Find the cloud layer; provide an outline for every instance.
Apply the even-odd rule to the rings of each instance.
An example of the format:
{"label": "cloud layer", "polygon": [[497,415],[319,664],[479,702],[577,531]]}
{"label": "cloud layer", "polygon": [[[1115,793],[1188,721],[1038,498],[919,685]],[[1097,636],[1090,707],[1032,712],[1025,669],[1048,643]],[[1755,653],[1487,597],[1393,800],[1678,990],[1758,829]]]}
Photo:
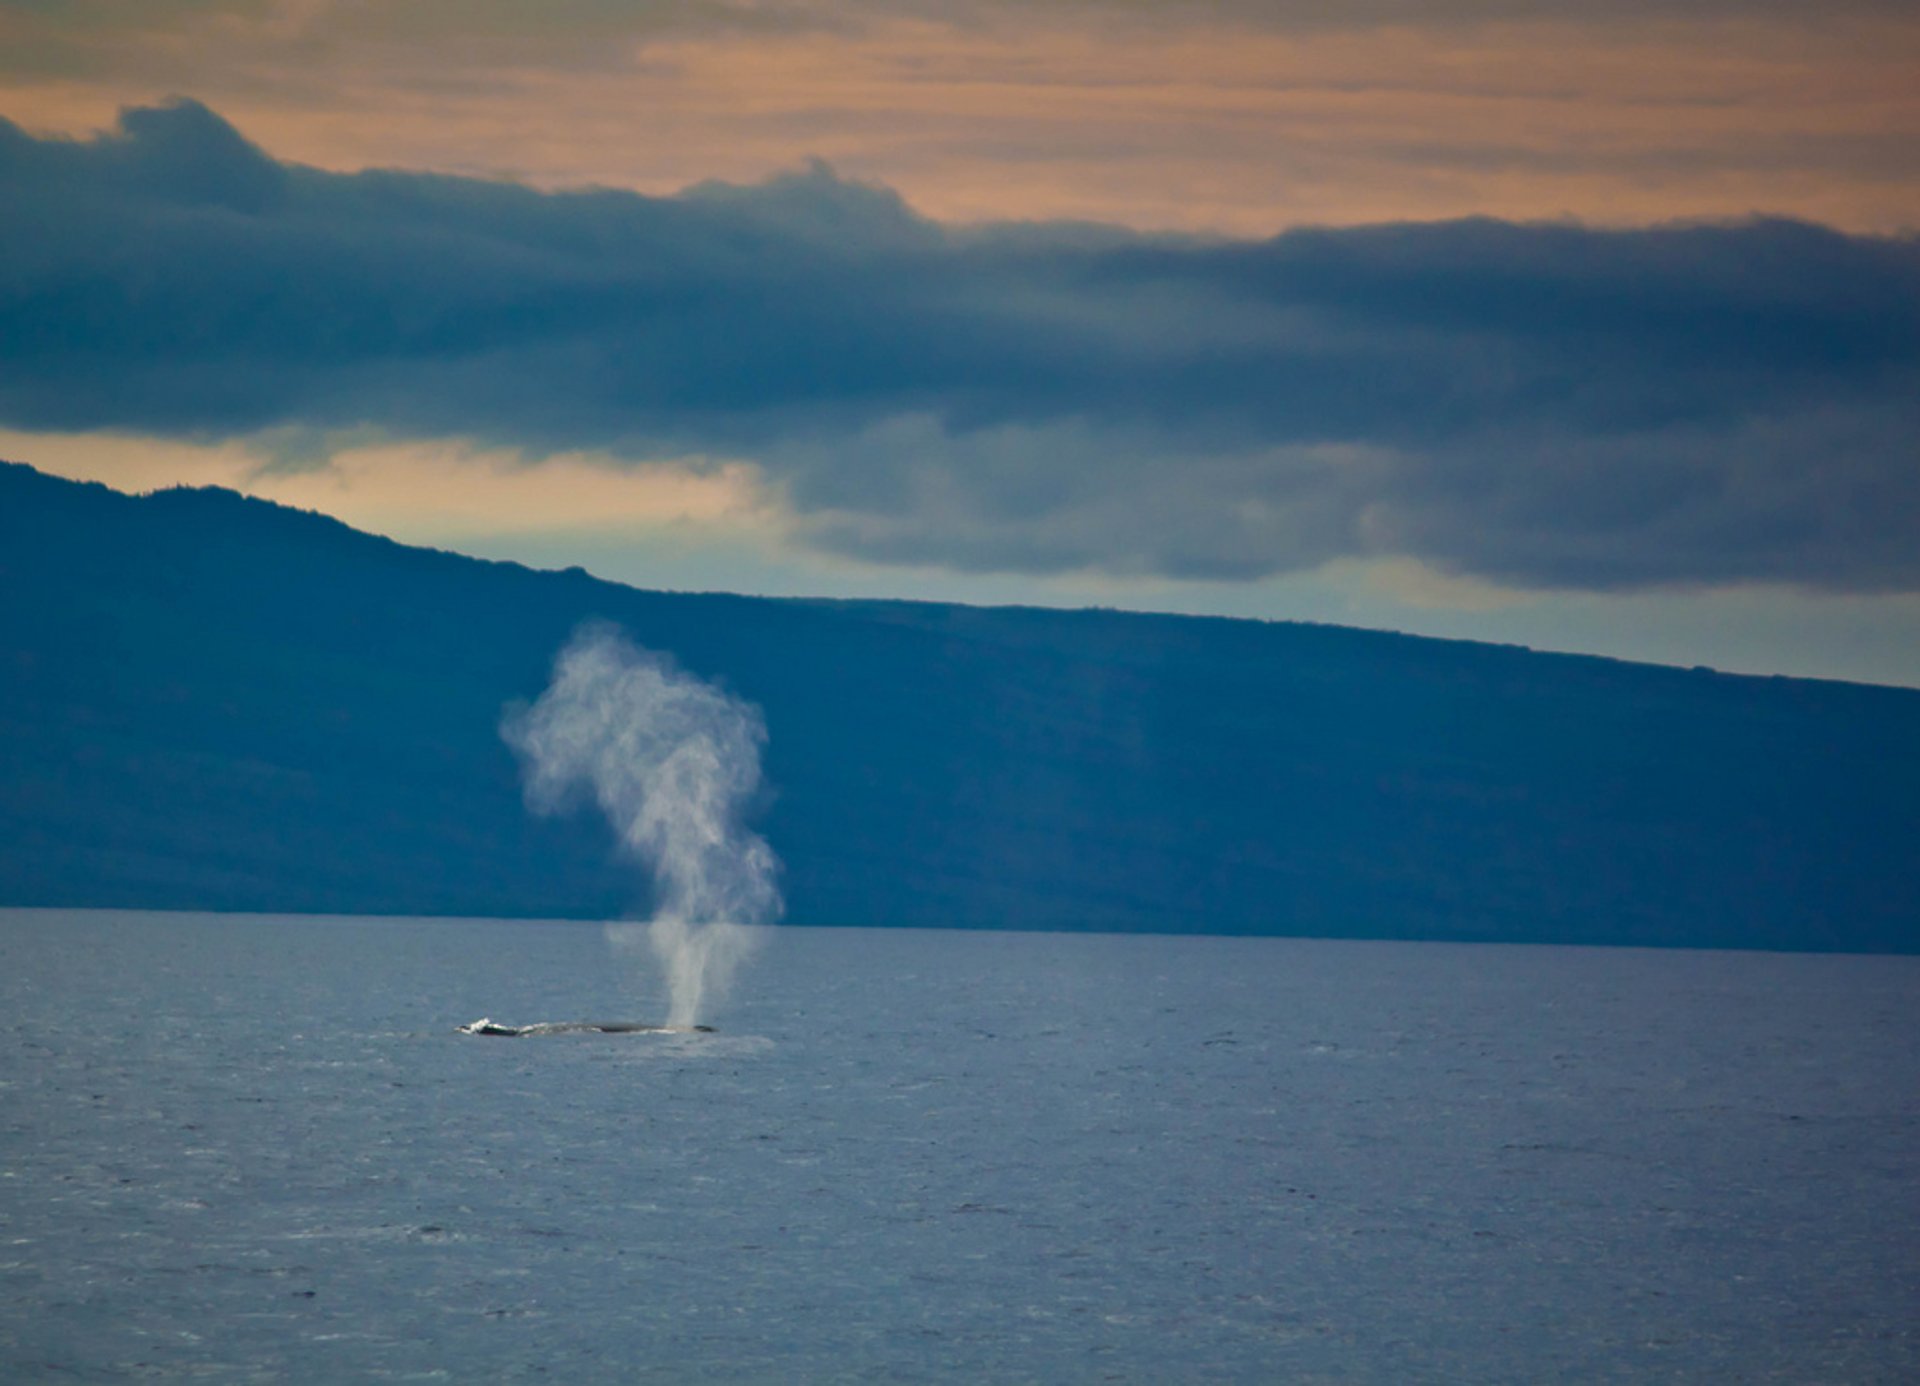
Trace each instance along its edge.
{"label": "cloud layer", "polygon": [[142,0],[0,0],[0,108],[30,128],[90,133],[122,106],[195,92],[284,158],[339,171],[394,166],[563,187],[599,184],[662,194],[707,178],[749,183],[813,157],[902,191],[916,207],[944,221],[1075,218],[1151,228],[1266,236],[1282,227],[1493,215],[1518,220],[1572,216],[1613,225],[1774,212],[1868,233],[1920,227],[1920,17],[1909,0],[1702,0],[1576,5],[1566,0],[1367,0],[1337,5],[1258,0],[888,0],[561,0],[538,8],[479,0]]}
{"label": "cloud layer", "polygon": [[0,424],[200,437],[349,430],[642,461],[691,455],[750,459],[811,544],[873,560],[1024,573],[1062,570],[1246,579],[1350,557],[1397,555],[1513,585],[1609,590],[1664,584],[1782,581],[1851,592],[1920,590],[1920,242],[1783,221],[1610,230],[1478,220],[1295,231],[1264,241],[1199,240],[1056,222],[955,230],[921,218],[885,188],[842,180],[822,166],[754,186],[704,185],[670,198],[609,191],[543,193],[510,184],[401,172],[337,174],[275,162],[203,106],[129,110],[116,131],[85,143],[39,139],[0,121]]}

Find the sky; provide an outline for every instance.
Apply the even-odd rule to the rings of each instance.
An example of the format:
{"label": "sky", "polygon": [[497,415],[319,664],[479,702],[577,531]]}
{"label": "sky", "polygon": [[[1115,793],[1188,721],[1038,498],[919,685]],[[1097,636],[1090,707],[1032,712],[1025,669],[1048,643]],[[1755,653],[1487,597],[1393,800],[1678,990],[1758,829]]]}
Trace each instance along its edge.
{"label": "sky", "polygon": [[140,491],[180,483],[229,485],[407,540],[668,588],[1138,608],[1326,621],[1730,669],[1920,685],[1920,45],[1908,0],[1569,3],[1237,0],[966,0],[945,4],[427,0],[0,0],[0,457]]}

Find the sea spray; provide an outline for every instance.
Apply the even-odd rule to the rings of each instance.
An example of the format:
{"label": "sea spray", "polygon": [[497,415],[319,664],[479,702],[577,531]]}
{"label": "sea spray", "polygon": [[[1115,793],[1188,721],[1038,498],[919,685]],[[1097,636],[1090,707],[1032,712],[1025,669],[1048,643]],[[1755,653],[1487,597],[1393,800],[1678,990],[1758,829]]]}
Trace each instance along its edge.
{"label": "sea spray", "polygon": [[649,871],[655,897],[650,921],[609,926],[609,937],[617,947],[633,947],[644,936],[666,974],[672,1027],[695,1025],[704,1004],[716,998],[759,936],[753,925],[773,922],[781,911],[776,858],[765,840],[742,825],[742,812],[760,786],[760,751],[767,734],[758,710],[684,671],[667,655],[637,646],[610,624],[582,625],[556,659],[551,684],[534,704],[509,708],[500,733],[521,758],[527,802],[536,813],[560,813],[589,793],[617,833],[621,849]]}

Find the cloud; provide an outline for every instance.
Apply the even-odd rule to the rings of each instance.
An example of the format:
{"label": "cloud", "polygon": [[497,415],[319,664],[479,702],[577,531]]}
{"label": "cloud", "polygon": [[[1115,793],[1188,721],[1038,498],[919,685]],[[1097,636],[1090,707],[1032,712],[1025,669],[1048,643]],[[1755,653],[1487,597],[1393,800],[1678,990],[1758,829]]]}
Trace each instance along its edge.
{"label": "cloud", "polygon": [[1175,31],[1222,27],[1292,34],[1391,28],[1433,31],[1512,23],[1571,22],[1605,28],[1647,21],[1760,21],[1811,27],[1857,17],[1910,18],[1908,0],[1690,0],[1679,15],[1670,0],[1623,0],[1601,8],[1573,0],[1362,0],[1330,6],[1317,0],[647,0],[553,0],[535,9],[507,0],[414,0],[403,6],[377,6],[332,0],[139,0],[0,1],[0,30],[17,40],[0,49],[0,70],[65,74],[163,57],[152,50],[183,38],[279,45],[294,51],[390,43],[501,44],[542,58],[565,52],[582,59],[589,47],[617,48],[671,35],[818,31],[841,34],[905,19],[962,32],[1005,23]]}
{"label": "cloud", "polygon": [[768,4],[747,0],[554,0],[535,9],[506,0],[411,0],[407,5],[383,6],[336,0],[84,0],[0,0],[0,74],[71,75],[109,71],[153,71],[156,65],[190,69],[196,48],[211,45],[230,58],[237,52],[276,53],[313,60],[403,45],[430,45],[467,60],[563,61],[585,66],[660,35],[768,31],[833,27],[835,7],[790,0]]}
{"label": "cloud", "polygon": [[1920,226],[1915,150],[1920,148],[1920,27],[1909,4],[1851,0],[1828,6],[1731,0],[1579,7],[1500,0],[1327,4],[1078,0],[881,5],[867,0],[570,0],[548,7],[442,0],[379,6],[352,0],[82,0],[56,5],[0,2],[0,108],[37,130],[93,131],[122,106],[182,90],[202,96],[283,157],[341,171],[385,164],[562,187],[594,183],[664,193],[706,177],[750,182],[813,155],[906,192],[915,205],[947,220],[1073,216],[1131,225],[1264,235],[1284,225],[1489,214],[1522,219],[1571,214],[1624,223],[1769,210],[1868,232]]}
{"label": "cloud", "polygon": [[1252,579],[1350,557],[1413,557],[1441,571],[1524,586],[1588,590],[1778,580],[1838,591],[1920,591],[1920,242],[1776,220],[1615,230],[1478,220],[1293,231],[1262,242],[1175,237],[1059,222],[953,229],[921,218],[891,191],[814,166],[755,186],[702,185],[672,198],[602,190],[545,194],[511,184],[393,171],[339,174],[276,162],[202,105],[129,110],[116,131],[89,141],[44,140],[0,124],[0,424],[219,439],[257,434],[452,439],[535,457],[582,451],[640,463],[697,455],[748,459],[812,545],[872,561],[993,570]]}

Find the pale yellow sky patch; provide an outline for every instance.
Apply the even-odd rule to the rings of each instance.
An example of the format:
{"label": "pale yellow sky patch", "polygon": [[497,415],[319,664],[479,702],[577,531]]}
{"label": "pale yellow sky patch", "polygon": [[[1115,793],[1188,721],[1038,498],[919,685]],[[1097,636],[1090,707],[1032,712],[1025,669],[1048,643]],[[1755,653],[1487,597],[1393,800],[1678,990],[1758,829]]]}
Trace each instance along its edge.
{"label": "pale yellow sky patch", "polygon": [[528,464],[515,456],[429,442],[360,448],[340,453],[325,467],[309,471],[257,476],[247,489],[281,503],[329,512],[354,525],[392,534],[404,527],[421,536],[451,539],[506,531],[541,533],[584,531],[639,532],[673,526],[717,530],[771,527],[775,517],[751,464],[690,459],[686,463],[614,464],[581,453],[561,454]]}
{"label": "pale yellow sky patch", "polygon": [[0,459],[28,464],[41,471],[75,480],[101,482],[118,490],[140,493],[177,485],[238,487],[247,474],[259,466],[259,458],[237,442],[202,444],[151,437],[97,433],[45,433],[0,429]]}
{"label": "pale yellow sky patch", "polygon": [[516,455],[439,442],[399,442],[344,448],[323,466],[293,471],[268,468],[258,449],[241,440],[206,444],[102,434],[38,434],[0,429],[0,455],[71,479],[99,481],[135,493],[174,485],[221,486],[286,505],[333,515],[353,526],[411,542],[448,543],[501,534],[629,536],[668,532],[722,542],[777,541],[786,523],[752,463],[699,458],[640,466],[614,463],[583,453],[560,454],[529,464]]}
{"label": "pale yellow sky patch", "polygon": [[1385,557],[1366,560],[1344,560],[1339,564],[1342,580],[1384,600],[1418,611],[1497,612],[1538,604],[1545,598],[1543,593],[1518,590],[1475,577],[1444,573],[1412,557]]}

